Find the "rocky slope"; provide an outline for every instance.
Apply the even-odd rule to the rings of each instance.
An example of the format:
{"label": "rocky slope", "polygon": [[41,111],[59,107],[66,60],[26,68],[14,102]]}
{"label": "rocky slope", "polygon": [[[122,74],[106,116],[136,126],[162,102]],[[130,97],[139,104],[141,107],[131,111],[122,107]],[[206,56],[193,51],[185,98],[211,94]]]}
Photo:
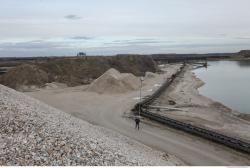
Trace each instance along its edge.
{"label": "rocky slope", "polygon": [[86,165],[174,165],[182,163],[174,157],[151,149],[137,142],[127,138],[119,134],[100,127],[97,127],[62,112],[25,95],[0,84],[0,165]]}

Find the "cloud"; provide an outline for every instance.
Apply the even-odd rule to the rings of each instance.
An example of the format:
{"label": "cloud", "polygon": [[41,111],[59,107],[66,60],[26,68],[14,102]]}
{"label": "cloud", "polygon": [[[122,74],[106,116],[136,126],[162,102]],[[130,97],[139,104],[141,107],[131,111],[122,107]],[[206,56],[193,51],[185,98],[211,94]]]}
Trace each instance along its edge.
{"label": "cloud", "polygon": [[235,39],[244,40],[250,40],[250,37],[235,37]]}
{"label": "cloud", "polygon": [[146,44],[144,45],[149,44],[160,44],[173,43],[174,41],[156,40],[158,39],[135,39],[133,40],[115,40],[111,42],[105,43],[103,44],[112,45],[141,45]]}
{"label": "cloud", "polygon": [[71,39],[76,40],[89,40],[93,39],[93,37],[83,36],[74,36],[76,37],[71,37]]}
{"label": "cloud", "polygon": [[223,37],[229,36],[227,34],[223,33],[219,34],[218,35],[218,36]]}
{"label": "cloud", "polygon": [[[129,38],[121,37],[115,37],[106,38],[95,36],[96,37],[86,36],[78,36],[65,36],[60,38],[42,39],[38,39],[23,41],[11,41],[5,42],[0,39],[0,57],[7,56],[46,56],[74,55],[80,51],[85,51],[89,55],[93,55],[97,54],[102,55],[116,54],[127,53],[137,53],[139,54],[146,53],[150,54],[155,53],[191,53],[220,52],[236,52],[244,48],[249,48],[250,42],[238,40],[238,41],[233,40],[228,42],[224,40],[211,40],[197,39],[186,41],[185,40],[179,41],[178,39],[160,38],[145,38],[127,37]],[[244,38],[248,38],[248,36],[243,36]]]}
{"label": "cloud", "polygon": [[65,19],[72,20],[77,20],[82,19],[82,17],[77,15],[71,14],[64,16]]}
{"label": "cloud", "polygon": [[0,57],[13,57],[13,56],[17,57],[34,56],[56,56],[73,55],[77,52],[78,48],[73,46],[69,43],[62,41],[53,41],[33,40],[35,41],[17,42],[10,42],[0,43]]}
{"label": "cloud", "polygon": [[38,40],[34,40],[36,41],[19,42],[14,42],[0,43],[0,49],[5,50],[37,50],[52,49],[61,48],[65,48],[68,46],[61,42],[53,42]]}

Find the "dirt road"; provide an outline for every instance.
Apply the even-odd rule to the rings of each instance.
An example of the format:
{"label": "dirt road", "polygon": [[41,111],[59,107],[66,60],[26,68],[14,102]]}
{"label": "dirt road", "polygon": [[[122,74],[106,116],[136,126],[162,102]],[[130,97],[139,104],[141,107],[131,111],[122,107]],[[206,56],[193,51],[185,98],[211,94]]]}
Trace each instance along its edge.
{"label": "dirt road", "polygon": [[[110,95],[106,94],[99,94],[92,92],[86,92],[86,86],[80,86],[80,87],[57,89],[46,89],[34,92],[27,92],[27,94],[40,100],[54,107],[71,114],[77,117],[95,124],[114,130],[143,143],[144,144],[156,149],[175,155],[189,165],[202,165],[206,166],[213,165],[250,165],[250,160],[249,156],[240,153],[223,146],[202,139],[176,130],[171,129],[165,126],[145,120],[141,125],[141,130],[138,131],[134,128],[135,124],[133,120],[127,117],[130,110],[138,99],[138,92],[134,91],[123,94],[114,94]],[[163,80],[167,76],[159,76],[151,80],[146,81],[143,90],[143,94],[150,94]]]}

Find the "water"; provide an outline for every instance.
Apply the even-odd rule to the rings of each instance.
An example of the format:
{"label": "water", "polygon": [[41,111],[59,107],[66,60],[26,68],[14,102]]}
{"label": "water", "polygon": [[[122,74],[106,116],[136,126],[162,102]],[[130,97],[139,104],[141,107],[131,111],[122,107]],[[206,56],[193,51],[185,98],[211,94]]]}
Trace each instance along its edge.
{"label": "water", "polygon": [[202,68],[194,70],[195,74],[202,80],[207,84],[199,88],[199,92],[204,95],[214,100],[218,101],[231,108],[240,112],[250,114],[250,61],[218,61],[214,62],[208,62],[209,65],[207,69],[206,68]]}

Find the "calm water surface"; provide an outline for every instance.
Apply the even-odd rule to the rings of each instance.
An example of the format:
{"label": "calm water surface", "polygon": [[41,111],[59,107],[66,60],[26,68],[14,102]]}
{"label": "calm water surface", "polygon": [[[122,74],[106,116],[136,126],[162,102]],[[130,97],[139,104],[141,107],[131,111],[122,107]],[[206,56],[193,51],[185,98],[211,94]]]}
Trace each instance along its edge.
{"label": "calm water surface", "polygon": [[208,62],[209,65],[207,69],[206,68],[202,68],[194,70],[195,74],[202,80],[207,84],[199,88],[199,92],[204,95],[215,100],[220,102],[227,106],[240,112],[250,114],[250,61],[218,61],[214,62]]}

